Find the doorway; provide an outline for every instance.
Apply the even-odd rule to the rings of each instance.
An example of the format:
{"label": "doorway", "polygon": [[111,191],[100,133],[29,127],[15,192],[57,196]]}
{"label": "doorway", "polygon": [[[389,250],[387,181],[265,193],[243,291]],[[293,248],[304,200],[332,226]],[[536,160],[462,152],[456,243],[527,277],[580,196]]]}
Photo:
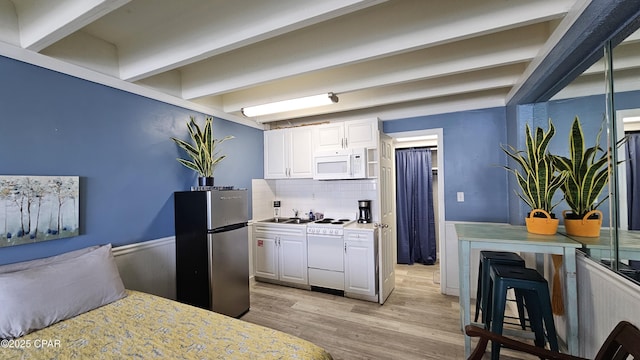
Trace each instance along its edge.
{"label": "doorway", "polygon": [[402,132],[387,134],[394,139],[394,148],[398,149],[412,147],[429,147],[432,152],[432,165],[434,201],[434,213],[436,228],[436,254],[440,267],[440,271],[435,280],[440,283],[440,291],[444,294],[446,285],[442,280],[447,278],[443,272],[446,268],[446,258],[440,256],[440,254],[444,254],[446,234],[445,235],[444,180],[444,153],[443,130],[441,127],[436,129],[430,129]]}
{"label": "doorway", "polygon": [[[632,225],[629,220],[629,215],[630,207],[633,207],[633,203],[629,203],[629,197],[638,187],[631,188],[628,183],[629,174],[628,173],[627,148],[628,144],[625,144],[617,148],[618,168],[618,216],[619,228],[625,230],[631,230]],[[640,108],[621,110],[616,111],[616,127],[617,133],[616,139],[620,140],[627,134],[640,131]]]}
{"label": "doorway", "polygon": [[410,147],[395,149],[396,169],[395,173],[396,179],[397,248],[398,246],[397,264],[409,264],[420,263],[426,265],[434,265],[438,258],[436,252],[437,244],[434,210],[434,199],[437,195],[433,190],[432,153],[435,149],[431,147]]}

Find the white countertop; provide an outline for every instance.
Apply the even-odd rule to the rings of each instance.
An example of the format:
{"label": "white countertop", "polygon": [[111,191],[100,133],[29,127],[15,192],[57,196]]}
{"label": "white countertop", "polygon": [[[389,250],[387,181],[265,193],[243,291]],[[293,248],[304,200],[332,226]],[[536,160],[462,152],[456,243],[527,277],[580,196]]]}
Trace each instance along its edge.
{"label": "white countertop", "polygon": [[375,230],[373,223],[359,223],[355,222],[351,224],[350,224],[345,227],[345,229],[362,230],[369,230],[371,231]]}

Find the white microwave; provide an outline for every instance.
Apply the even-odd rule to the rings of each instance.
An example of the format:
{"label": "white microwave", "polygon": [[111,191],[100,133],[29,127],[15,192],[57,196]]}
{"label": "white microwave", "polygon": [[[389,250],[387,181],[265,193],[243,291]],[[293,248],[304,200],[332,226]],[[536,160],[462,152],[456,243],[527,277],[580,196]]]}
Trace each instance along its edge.
{"label": "white microwave", "polygon": [[313,178],[318,180],[361,179],[366,178],[366,168],[367,164],[366,157],[366,148],[356,148],[354,149],[341,149],[333,151],[314,152],[313,163]]}

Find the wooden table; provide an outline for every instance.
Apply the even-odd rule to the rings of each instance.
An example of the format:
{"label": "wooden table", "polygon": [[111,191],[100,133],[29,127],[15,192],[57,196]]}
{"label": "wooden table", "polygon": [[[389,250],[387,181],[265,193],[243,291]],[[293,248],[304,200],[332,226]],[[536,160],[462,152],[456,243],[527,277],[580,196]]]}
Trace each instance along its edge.
{"label": "wooden table", "polygon": [[[462,328],[471,323],[470,312],[470,275],[471,253],[472,249],[501,251],[522,252],[541,254],[556,254],[563,255],[564,271],[566,321],[566,342],[569,354],[578,355],[578,333],[576,271],[576,259],[575,250],[583,245],[561,234],[551,235],[539,235],[527,233],[525,226],[515,226],[506,224],[486,223],[455,224],[458,239],[459,255],[460,295],[459,297]],[[471,350],[471,338],[465,335],[465,356],[469,357]]]}

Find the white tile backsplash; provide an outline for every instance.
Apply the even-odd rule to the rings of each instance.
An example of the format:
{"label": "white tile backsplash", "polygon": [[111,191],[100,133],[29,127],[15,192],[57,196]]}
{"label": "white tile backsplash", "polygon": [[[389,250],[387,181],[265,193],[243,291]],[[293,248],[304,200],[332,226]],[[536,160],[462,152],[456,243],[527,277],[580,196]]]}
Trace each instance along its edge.
{"label": "white tile backsplash", "polygon": [[276,200],[276,189],[275,180],[252,179],[252,207],[253,211],[252,216],[252,220],[259,220],[273,217],[273,201]]}
{"label": "white tile backsplash", "polygon": [[372,200],[372,213],[376,221],[378,205],[375,200],[377,196],[376,179],[322,181],[306,179],[266,180],[260,179],[254,179],[252,183],[253,189],[253,219],[258,220],[273,217],[272,201],[281,200],[281,217],[292,217],[294,208],[299,210],[299,216],[306,217],[310,210],[334,216],[347,216],[354,219],[357,217],[358,209],[357,201],[365,199]]}

